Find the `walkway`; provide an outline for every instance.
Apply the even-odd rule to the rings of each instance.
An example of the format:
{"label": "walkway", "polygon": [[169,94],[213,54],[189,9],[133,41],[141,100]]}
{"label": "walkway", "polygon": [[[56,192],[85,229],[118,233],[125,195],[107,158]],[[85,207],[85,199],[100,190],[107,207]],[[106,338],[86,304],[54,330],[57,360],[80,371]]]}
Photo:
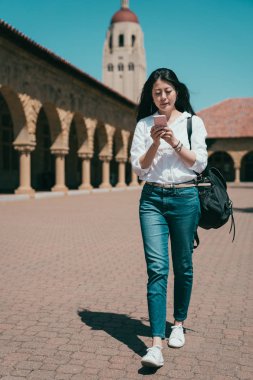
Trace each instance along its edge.
{"label": "walkway", "polygon": [[[232,244],[228,225],[217,231],[200,231],[201,245],[194,254],[195,276],[193,295],[187,324],[186,345],[180,350],[164,348],[165,366],[157,371],[141,368],[140,357],[150,343],[146,301],[146,274],[138,218],[138,206],[139,190],[114,192],[55,198],[26,200],[18,202],[0,202],[0,241],[0,380],[38,379],[47,380],[101,380],[114,379],[121,380],[140,379],[145,376],[149,379],[183,379],[208,380],[253,379],[253,305],[252,300],[253,278],[252,256],[253,248],[253,190],[249,188],[230,188],[230,193],[234,202],[237,232],[236,241]],[[172,274],[171,272],[168,295],[168,335],[172,316]]]}

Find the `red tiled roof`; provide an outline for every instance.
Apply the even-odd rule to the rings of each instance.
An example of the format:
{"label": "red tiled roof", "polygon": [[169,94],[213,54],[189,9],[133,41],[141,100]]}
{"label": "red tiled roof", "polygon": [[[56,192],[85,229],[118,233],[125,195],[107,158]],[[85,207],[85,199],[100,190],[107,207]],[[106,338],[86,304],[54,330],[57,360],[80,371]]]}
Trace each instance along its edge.
{"label": "red tiled roof", "polygon": [[44,47],[39,44],[1,19],[0,20],[0,37],[4,36],[8,38],[19,46],[23,48],[45,60],[61,69],[62,69],[68,72],[72,75],[96,88],[101,91],[123,102],[128,104],[131,108],[135,108],[137,106],[133,101],[102,83],[73,65],[61,57]]}
{"label": "red tiled roof", "polygon": [[238,98],[228,99],[201,111],[197,113],[203,120],[205,124],[208,134],[208,138],[232,138],[249,137],[253,137],[253,97],[251,98]]}

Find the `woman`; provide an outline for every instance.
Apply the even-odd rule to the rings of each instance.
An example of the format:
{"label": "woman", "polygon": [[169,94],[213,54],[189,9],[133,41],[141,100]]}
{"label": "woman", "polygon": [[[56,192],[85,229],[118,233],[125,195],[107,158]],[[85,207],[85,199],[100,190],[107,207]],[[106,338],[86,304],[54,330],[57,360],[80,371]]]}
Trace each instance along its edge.
{"label": "woman", "polygon": [[[163,344],[165,337],[167,284],[169,264],[168,253],[168,240],[170,236],[174,276],[174,325],[168,342],[169,346],[178,348],[183,346],[185,342],[183,324],[186,318],[191,295],[193,275],[192,260],[194,237],[200,214],[200,208],[197,189],[194,183],[196,172],[201,173],[207,165],[207,153],[205,139],[207,135],[204,125],[201,119],[195,115],[190,103],[189,92],[186,86],[180,82],[173,71],[165,68],[154,70],[144,85],[138,109],[137,122],[131,149],[131,160],[133,169],[142,181],[146,182],[143,188],[140,201],[139,214],[148,276],[147,291],[148,306],[152,337],[152,345],[142,359],[142,364],[146,366],[159,367],[164,363],[162,352]],[[167,126],[154,127],[154,115],[166,115]],[[192,117],[191,151],[188,139],[187,128],[187,118]]]}

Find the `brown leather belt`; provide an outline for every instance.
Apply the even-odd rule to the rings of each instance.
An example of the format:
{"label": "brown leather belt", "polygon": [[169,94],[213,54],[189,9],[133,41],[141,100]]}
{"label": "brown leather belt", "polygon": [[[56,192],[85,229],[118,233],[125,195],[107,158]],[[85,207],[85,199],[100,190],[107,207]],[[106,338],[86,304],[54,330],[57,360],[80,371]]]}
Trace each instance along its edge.
{"label": "brown leather belt", "polygon": [[185,188],[189,187],[204,186],[211,186],[211,183],[199,184],[197,185],[193,183],[183,183],[175,184],[171,183],[165,184],[153,182],[150,182],[146,181],[146,184],[157,187],[166,188]]}

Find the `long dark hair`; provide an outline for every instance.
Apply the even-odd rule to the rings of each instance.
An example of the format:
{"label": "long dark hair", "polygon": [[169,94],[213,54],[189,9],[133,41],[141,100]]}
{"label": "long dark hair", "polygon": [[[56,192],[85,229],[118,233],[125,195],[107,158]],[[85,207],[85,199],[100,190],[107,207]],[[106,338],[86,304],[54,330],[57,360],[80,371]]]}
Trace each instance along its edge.
{"label": "long dark hair", "polygon": [[182,112],[186,111],[193,115],[196,114],[195,113],[190,103],[190,95],[188,90],[185,84],[181,83],[178,79],[176,75],[172,70],[165,68],[159,68],[151,73],[149,77],[145,83],[143,87],[140,100],[137,111],[137,122],[141,119],[146,117],[154,113],[158,110],[153,101],[152,94],[153,84],[159,79],[171,83],[174,87],[177,93],[177,99],[175,104],[175,108],[179,111]]}

